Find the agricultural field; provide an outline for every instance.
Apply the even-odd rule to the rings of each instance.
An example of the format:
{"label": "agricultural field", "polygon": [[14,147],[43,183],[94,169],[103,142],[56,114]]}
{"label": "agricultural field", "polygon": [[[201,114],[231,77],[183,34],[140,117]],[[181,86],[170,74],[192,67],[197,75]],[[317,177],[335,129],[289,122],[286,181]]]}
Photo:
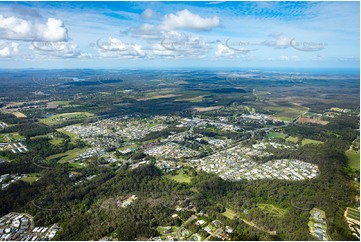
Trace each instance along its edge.
{"label": "agricultural field", "polygon": [[310,139],[302,139],[302,146],[309,144],[313,144],[317,145],[319,144],[323,144],[324,142],[316,140]]}
{"label": "agricultural field", "polygon": [[280,208],[272,204],[257,204],[257,207],[262,210],[265,214],[277,217],[283,217],[287,212],[287,210],[285,209]]}
{"label": "agricultural field", "polygon": [[73,120],[79,120],[79,121],[86,118],[94,116],[94,114],[87,112],[76,112],[72,113],[65,113],[56,115],[46,118],[40,120],[41,123],[51,126],[63,123],[63,122]]}
{"label": "agricultural field", "polygon": [[186,174],[185,174],[183,170],[179,170],[181,171],[178,171],[176,175],[170,175],[172,174],[166,175],[166,178],[173,180],[180,183],[189,183],[187,184],[191,183],[191,177]]}

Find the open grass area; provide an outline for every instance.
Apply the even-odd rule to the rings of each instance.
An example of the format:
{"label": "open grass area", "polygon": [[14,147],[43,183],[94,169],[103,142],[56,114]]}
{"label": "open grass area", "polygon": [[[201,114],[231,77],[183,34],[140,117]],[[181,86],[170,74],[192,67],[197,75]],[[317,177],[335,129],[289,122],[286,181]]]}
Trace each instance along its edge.
{"label": "open grass area", "polygon": [[21,180],[27,182],[31,184],[40,179],[41,177],[40,173],[29,173],[31,174],[27,174],[27,176],[20,179]]}
{"label": "open grass area", "polygon": [[183,170],[180,170],[179,172],[178,170],[176,175],[173,175],[169,174],[165,176],[167,178],[175,181],[181,183],[191,183],[191,177],[185,174]]}
{"label": "open grass area", "polygon": [[348,159],[348,164],[351,168],[360,169],[360,151],[352,150],[348,150],[347,152],[346,150],[346,155]]}
{"label": "open grass area", "polygon": [[310,139],[303,139],[302,142],[302,146],[309,144],[313,144],[317,145],[319,144],[323,144],[324,142],[316,140]]}
{"label": "open grass area", "polygon": [[292,121],[301,115],[305,113],[308,109],[308,108],[301,106],[299,106],[290,104],[287,106],[264,106],[263,108],[266,110],[273,112],[275,112],[275,114],[271,116],[272,118],[284,121]]}
{"label": "open grass area", "polygon": [[83,168],[87,165],[86,164],[78,162],[75,162],[71,163],[68,165],[74,168]]}
{"label": "open grass area", "polygon": [[297,143],[299,139],[298,137],[290,136],[285,140],[287,141],[295,143]]}
{"label": "open grass area", "polygon": [[74,112],[72,113],[65,113],[56,115],[46,118],[40,120],[40,122],[50,126],[60,124],[66,121],[73,120],[81,120],[90,117],[94,116],[94,114],[87,112]]}
{"label": "open grass area", "polygon": [[22,136],[18,133],[16,132],[12,132],[14,133],[10,133],[0,134],[0,142],[13,142],[24,138],[24,136]]}
{"label": "open grass area", "polygon": [[288,134],[286,134],[279,132],[271,132],[267,134],[266,137],[269,138],[279,138],[283,139],[288,136],[286,135]]}
{"label": "open grass area", "polygon": [[194,97],[189,98],[177,99],[174,101],[179,102],[190,102],[197,103],[202,102],[204,98],[208,96],[209,95],[203,95]]}
{"label": "open grass area", "polygon": [[280,208],[272,204],[257,204],[257,207],[264,211],[267,214],[269,214],[273,216],[280,217],[284,216],[287,212],[287,210],[285,209]]}
{"label": "open grass area", "polygon": [[223,213],[221,214],[224,216],[230,219],[234,219],[238,214],[232,210],[228,208],[225,209],[227,210]]}
{"label": "open grass area", "polygon": [[53,145],[56,146],[60,146],[62,145],[64,140],[63,138],[56,137],[52,138],[49,142]]}
{"label": "open grass area", "polygon": [[86,151],[87,149],[88,148],[79,149],[81,148],[76,148],[71,150],[70,150],[64,153],[55,154],[47,157],[46,160],[51,161],[49,160],[60,158],[59,163],[64,163],[69,162],[78,157],[81,153]]}

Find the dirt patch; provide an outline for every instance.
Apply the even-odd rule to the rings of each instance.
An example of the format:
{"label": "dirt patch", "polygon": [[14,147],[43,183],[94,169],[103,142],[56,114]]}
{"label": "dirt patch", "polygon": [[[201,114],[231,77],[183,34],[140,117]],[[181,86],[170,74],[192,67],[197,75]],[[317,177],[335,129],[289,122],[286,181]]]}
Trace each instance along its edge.
{"label": "dirt patch", "polygon": [[309,118],[302,117],[298,118],[296,122],[301,124],[305,124],[309,123],[310,124],[315,124],[326,125],[330,122],[322,120],[310,118]]}
{"label": "dirt patch", "polygon": [[217,110],[224,107],[225,106],[214,106],[212,107],[194,107],[193,110],[195,110],[199,112],[203,112]]}
{"label": "dirt patch", "polygon": [[27,117],[24,113],[20,112],[13,112],[13,116],[14,115],[18,118],[26,118]]}

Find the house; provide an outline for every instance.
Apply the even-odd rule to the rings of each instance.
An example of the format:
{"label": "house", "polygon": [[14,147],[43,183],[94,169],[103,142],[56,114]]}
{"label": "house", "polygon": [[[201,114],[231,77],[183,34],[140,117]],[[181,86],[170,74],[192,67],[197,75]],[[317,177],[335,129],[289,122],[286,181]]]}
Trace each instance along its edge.
{"label": "house", "polygon": [[218,229],[221,225],[221,222],[217,220],[212,221],[212,222]]}
{"label": "house", "polygon": [[233,233],[233,229],[231,227],[227,226],[225,228],[225,232],[228,233]]}
{"label": "house", "polygon": [[172,233],[172,228],[171,227],[167,227],[164,231],[163,233],[165,234],[169,234]]}

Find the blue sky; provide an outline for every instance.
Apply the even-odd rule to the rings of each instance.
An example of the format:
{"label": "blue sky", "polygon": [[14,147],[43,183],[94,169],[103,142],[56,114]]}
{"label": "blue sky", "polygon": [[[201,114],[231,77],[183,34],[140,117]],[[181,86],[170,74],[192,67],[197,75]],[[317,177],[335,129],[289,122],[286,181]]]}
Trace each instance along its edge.
{"label": "blue sky", "polygon": [[359,2],[16,2],[0,2],[0,68],[184,68],[205,67],[236,68],[259,67],[313,68],[359,68],[360,38],[360,9]]}

